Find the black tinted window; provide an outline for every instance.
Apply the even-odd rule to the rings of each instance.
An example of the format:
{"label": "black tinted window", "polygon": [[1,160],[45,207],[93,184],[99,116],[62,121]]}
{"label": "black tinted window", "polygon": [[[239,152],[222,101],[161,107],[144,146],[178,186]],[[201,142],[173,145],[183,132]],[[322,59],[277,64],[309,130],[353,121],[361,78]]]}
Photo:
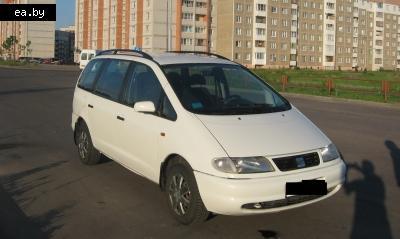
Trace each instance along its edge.
{"label": "black tinted window", "polygon": [[137,63],[131,78],[128,83],[125,99],[126,103],[133,106],[137,102],[146,101],[150,101],[154,103],[156,109],[159,109],[160,101],[162,93],[162,89],[160,84],[155,74],[150,67],[139,63]]}
{"label": "black tinted window", "polygon": [[166,95],[164,95],[162,102],[162,107],[160,111],[161,116],[167,118],[171,120],[175,120],[177,119],[177,115],[172,105]]}
{"label": "black tinted window", "polygon": [[84,52],[81,56],[81,60],[87,60],[87,54],[85,53]]}
{"label": "black tinted window", "polygon": [[82,74],[78,85],[82,88],[87,90],[91,90],[93,89],[93,85],[96,78],[99,73],[104,62],[103,60],[95,60],[90,62],[89,62],[87,66],[85,68]]}
{"label": "black tinted window", "polygon": [[114,100],[118,100],[119,96],[123,83],[126,74],[130,65],[130,61],[116,60],[111,60],[106,68],[103,72],[96,85],[95,92],[107,98]]}

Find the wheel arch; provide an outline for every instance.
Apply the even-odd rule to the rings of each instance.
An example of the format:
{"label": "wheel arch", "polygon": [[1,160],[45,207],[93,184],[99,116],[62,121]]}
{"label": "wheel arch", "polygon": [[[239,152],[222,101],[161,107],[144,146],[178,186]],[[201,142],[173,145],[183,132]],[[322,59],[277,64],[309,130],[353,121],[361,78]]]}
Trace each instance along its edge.
{"label": "wheel arch", "polygon": [[168,155],[165,159],[161,164],[160,166],[159,181],[159,185],[161,190],[163,191],[165,190],[166,178],[166,173],[169,165],[174,161],[179,162],[185,165],[190,169],[192,170],[192,168],[185,158],[182,156],[176,153],[171,153],[173,154]]}

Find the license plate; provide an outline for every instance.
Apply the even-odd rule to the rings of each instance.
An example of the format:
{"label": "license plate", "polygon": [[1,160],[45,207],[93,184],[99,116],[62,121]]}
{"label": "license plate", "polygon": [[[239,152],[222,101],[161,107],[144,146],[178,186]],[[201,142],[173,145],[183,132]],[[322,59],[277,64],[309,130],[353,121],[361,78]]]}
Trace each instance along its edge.
{"label": "license plate", "polygon": [[287,182],[286,185],[286,196],[301,195],[326,195],[327,193],[327,184],[325,180],[304,180],[300,182]]}

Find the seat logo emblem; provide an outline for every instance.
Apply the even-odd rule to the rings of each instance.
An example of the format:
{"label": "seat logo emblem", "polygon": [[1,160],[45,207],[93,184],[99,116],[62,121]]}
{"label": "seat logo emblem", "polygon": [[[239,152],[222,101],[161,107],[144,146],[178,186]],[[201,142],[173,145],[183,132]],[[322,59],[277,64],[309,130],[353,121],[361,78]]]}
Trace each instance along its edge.
{"label": "seat logo emblem", "polygon": [[296,160],[297,168],[302,168],[306,166],[305,163],[305,161],[303,157],[297,157]]}

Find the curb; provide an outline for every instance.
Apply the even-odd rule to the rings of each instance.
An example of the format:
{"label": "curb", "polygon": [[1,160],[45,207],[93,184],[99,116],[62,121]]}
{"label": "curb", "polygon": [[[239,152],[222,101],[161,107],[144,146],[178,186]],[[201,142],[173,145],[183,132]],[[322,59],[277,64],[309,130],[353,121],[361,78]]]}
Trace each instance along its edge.
{"label": "curb", "polygon": [[344,103],[351,103],[370,106],[381,107],[396,109],[400,110],[400,103],[385,103],[369,101],[366,101],[354,99],[341,98],[324,96],[309,95],[294,93],[289,93],[281,92],[279,93],[286,97],[291,97],[307,99],[313,99],[318,100],[323,102]]}

